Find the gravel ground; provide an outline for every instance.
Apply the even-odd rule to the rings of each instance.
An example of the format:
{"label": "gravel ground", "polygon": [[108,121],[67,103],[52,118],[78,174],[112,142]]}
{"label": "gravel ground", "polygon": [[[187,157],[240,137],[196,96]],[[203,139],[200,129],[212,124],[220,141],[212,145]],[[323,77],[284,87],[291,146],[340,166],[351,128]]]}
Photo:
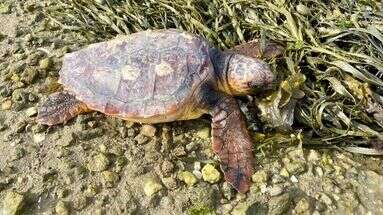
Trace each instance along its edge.
{"label": "gravel ground", "polygon": [[321,151],[302,149],[299,145],[286,147],[281,146],[274,150],[264,152],[256,151],[256,173],[252,176],[253,183],[250,192],[245,195],[236,193],[222,178],[217,159],[212,152],[210,144],[210,123],[208,118],[190,121],[154,125],[139,125],[106,116],[98,112],[82,115],[64,125],[49,127],[36,124],[34,120],[39,105],[50,93],[61,89],[56,82],[63,54],[81,48],[86,41],[79,35],[52,27],[42,11],[49,6],[48,1],[0,1],[0,8],[0,172],[0,214],[188,214],[383,214],[383,163],[380,157],[366,157],[339,151]]}

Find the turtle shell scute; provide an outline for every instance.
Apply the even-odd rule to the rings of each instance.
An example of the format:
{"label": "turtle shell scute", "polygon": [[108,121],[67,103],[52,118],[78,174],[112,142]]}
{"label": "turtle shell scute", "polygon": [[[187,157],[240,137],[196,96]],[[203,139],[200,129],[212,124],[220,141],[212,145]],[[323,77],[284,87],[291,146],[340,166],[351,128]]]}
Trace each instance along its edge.
{"label": "turtle shell scute", "polygon": [[122,118],[128,118],[133,116],[137,118],[149,118],[157,116],[165,121],[172,121],[171,117],[167,119],[167,115],[174,117],[178,114],[182,114],[186,106],[193,102],[193,96],[203,82],[212,77],[214,73],[209,54],[209,43],[201,37],[176,30],[157,30],[140,32],[118,38],[110,41],[93,44],[83,49],[65,55],[60,73],[60,82],[79,99],[84,102],[92,109]]}

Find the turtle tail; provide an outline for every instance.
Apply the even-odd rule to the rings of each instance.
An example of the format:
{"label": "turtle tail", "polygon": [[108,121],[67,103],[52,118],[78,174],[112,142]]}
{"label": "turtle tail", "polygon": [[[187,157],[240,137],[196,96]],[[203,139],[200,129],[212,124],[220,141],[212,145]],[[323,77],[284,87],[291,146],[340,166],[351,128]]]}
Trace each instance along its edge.
{"label": "turtle tail", "polygon": [[38,115],[36,121],[39,123],[49,125],[54,125],[58,124],[65,123],[69,120],[82,113],[89,112],[90,110],[86,105],[86,104],[78,100],[77,100],[75,96],[66,91],[58,92],[51,95],[48,98],[38,110]]}

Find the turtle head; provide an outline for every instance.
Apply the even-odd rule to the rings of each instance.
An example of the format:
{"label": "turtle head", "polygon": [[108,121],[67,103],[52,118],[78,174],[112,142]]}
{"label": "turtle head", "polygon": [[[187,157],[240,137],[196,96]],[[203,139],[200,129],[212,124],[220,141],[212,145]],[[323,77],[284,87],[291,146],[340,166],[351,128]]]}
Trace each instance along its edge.
{"label": "turtle head", "polygon": [[230,92],[228,93],[235,95],[243,95],[250,94],[258,90],[269,89],[272,85],[274,79],[274,75],[271,71],[267,63],[259,59],[253,58],[238,54],[233,54],[231,58],[228,63],[226,74],[227,82],[228,87]]}

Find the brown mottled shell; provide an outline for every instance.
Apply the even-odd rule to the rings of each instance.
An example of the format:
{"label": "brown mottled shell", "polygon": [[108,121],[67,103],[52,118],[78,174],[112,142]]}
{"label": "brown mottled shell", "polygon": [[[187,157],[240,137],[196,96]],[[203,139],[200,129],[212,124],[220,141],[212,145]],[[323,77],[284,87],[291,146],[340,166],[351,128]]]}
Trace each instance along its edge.
{"label": "brown mottled shell", "polygon": [[176,30],[167,30],[143,31],[109,41],[93,44],[81,50],[65,55],[59,81],[80,100],[87,104],[89,108],[114,116],[144,122],[162,122],[171,121],[182,116],[193,103],[193,94],[203,82],[213,74],[213,68],[209,55],[209,45],[207,41],[200,37]]}

